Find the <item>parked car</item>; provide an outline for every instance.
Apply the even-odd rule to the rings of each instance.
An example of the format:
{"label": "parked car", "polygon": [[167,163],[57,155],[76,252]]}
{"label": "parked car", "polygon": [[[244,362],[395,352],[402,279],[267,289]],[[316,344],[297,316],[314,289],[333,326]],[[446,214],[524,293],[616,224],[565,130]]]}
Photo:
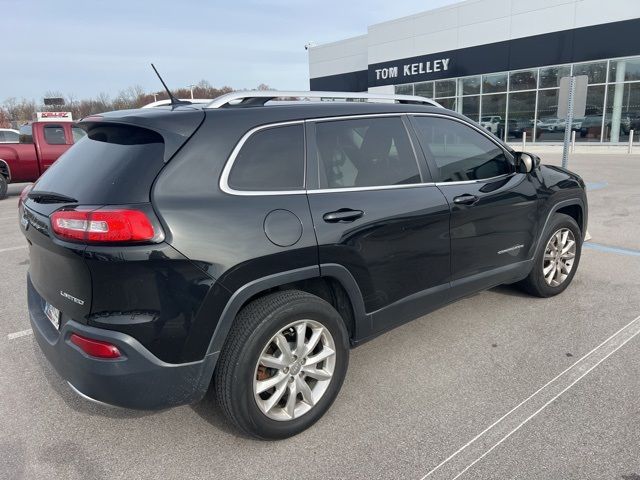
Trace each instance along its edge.
{"label": "parked car", "polygon": [[[552,118],[543,118],[538,121],[537,127],[538,129],[545,130],[552,132],[559,130],[564,131],[566,123],[566,119]],[[572,130],[579,130],[581,127],[581,119],[574,118],[572,122]]]}
{"label": "parked car", "polygon": [[495,134],[498,133],[500,127],[503,121],[501,116],[483,116],[481,118],[480,125],[486,129],[490,132]]}
{"label": "parked car", "polygon": [[[227,94],[206,105],[186,105],[114,112],[88,117],[79,124],[89,136],[70,149],[19,200],[20,227],[29,244],[28,305],[34,335],[46,357],[71,387],[85,397],[126,408],[155,409],[199,401],[211,386],[224,413],[243,431],[263,439],[282,438],[297,434],[317,421],[336,399],[347,371],[349,348],[464,296],[501,284],[515,283],[536,296],[549,297],[565,291],[577,271],[588,215],[585,185],[580,176],[556,166],[543,166],[535,155],[517,152],[467,118],[420,97],[386,96],[347,93],[250,91]],[[271,102],[278,97],[337,97],[367,102],[301,102],[284,106]]]}
{"label": "parked car", "polygon": [[17,143],[19,138],[19,130],[0,128],[0,143]]}
{"label": "parked car", "polygon": [[31,182],[36,181],[40,176],[46,170],[78,139],[85,135],[85,131],[70,122],[36,122],[20,127],[17,142],[0,144],[0,199],[6,195],[8,183]]}
{"label": "parked car", "polygon": [[[583,118],[580,124],[580,137],[584,138],[590,136],[599,138],[602,130],[603,122],[603,118],[601,114],[596,114],[592,115],[588,115]],[[622,116],[620,123],[620,132],[625,135],[628,135],[631,129],[631,121],[629,116]],[[610,130],[612,124],[610,114],[605,120],[604,127]]]}

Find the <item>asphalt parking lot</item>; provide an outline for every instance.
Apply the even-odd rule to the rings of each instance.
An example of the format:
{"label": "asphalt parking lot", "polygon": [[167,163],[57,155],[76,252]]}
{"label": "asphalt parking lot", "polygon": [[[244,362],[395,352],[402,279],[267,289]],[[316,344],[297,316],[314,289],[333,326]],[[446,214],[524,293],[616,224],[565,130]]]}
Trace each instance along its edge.
{"label": "asphalt parking lot", "polygon": [[[0,201],[0,451],[0,478],[130,479],[135,478],[279,478],[284,479],[365,478],[582,479],[640,479],[640,180],[640,155],[573,155],[570,167],[582,175],[589,186],[591,242],[585,246],[578,273],[568,291],[550,300],[528,297],[512,287],[499,287],[463,300],[403,326],[353,350],[346,382],[334,406],[313,428],[294,438],[277,442],[259,442],[239,435],[225,420],[210,397],[200,404],[158,412],[135,412],[96,405],[77,397],[47,364],[30,334],[24,282],[28,264],[26,244],[19,231],[16,213],[20,185],[10,185],[10,197]],[[559,163],[559,155],[544,155],[544,163]]]}

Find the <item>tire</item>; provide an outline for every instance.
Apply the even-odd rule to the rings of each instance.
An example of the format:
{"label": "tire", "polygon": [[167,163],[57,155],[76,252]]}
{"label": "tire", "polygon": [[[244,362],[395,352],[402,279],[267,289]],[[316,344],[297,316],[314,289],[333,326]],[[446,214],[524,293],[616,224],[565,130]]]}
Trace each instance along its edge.
{"label": "tire", "polygon": [[[270,294],[252,301],[238,313],[221,353],[214,377],[214,387],[219,404],[232,423],[251,436],[263,439],[282,439],[296,435],[313,425],[329,408],[335,399],[341,387],[348,367],[349,347],[349,336],[342,318],[330,304],[316,296],[298,290],[290,290]],[[314,334],[319,337],[317,347],[303,356],[311,360],[320,353],[330,353],[331,339],[335,353],[325,360],[316,364],[301,364],[298,358],[294,363],[284,362],[285,352],[276,346],[275,336],[280,333],[291,353],[304,352],[305,348],[298,348],[298,328],[304,328],[305,335],[300,337],[311,343]],[[282,380],[270,389],[258,394],[260,382],[273,380],[286,377],[284,388]],[[259,359],[267,357],[284,363],[289,367],[267,368]],[[275,398],[280,390],[280,399],[268,413],[264,411],[270,399]],[[333,373],[327,383],[314,377],[321,372],[323,377],[330,369]],[[294,410],[288,409],[290,397],[293,398]],[[307,397],[303,396],[303,381],[307,386]],[[291,388],[296,388],[296,397],[291,397]],[[315,402],[311,402],[307,402],[305,398],[314,398]],[[295,328],[286,328],[294,323]],[[307,326],[301,327],[303,320]]]}
{"label": "tire", "polygon": [[[581,254],[582,240],[582,233],[576,222],[572,217],[562,214],[555,214],[543,234],[534,261],[534,265],[528,277],[519,284],[524,290],[533,295],[544,298],[554,296],[564,291],[570,284],[578,268]],[[568,275],[563,268],[556,267],[556,273],[549,284],[549,279],[545,279],[545,269],[548,275],[552,275],[554,261],[545,257],[545,253],[553,238],[560,231],[562,236],[564,231],[569,231],[566,245],[570,244],[572,235],[575,243],[572,252],[571,248],[560,260],[566,270],[566,261],[562,259],[572,260]],[[553,258],[557,250],[552,245],[549,256]],[[551,266],[550,271],[544,268]],[[573,252],[573,259],[569,258]],[[566,275],[563,279],[562,275]]]}
{"label": "tire", "polygon": [[6,178],[4,175],[0,174],[0,199],[4,199],[7,194],[8,188],[8,183]]}

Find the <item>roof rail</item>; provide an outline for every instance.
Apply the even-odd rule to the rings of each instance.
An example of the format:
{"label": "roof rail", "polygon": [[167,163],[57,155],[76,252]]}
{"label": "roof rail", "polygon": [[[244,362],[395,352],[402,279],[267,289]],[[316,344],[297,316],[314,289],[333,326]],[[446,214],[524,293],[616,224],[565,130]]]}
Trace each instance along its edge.
{"label": "roof rail", "polygon": [[[171,99],[162,99],[164,100],[159,100],[145,105],[140,108],[152,108],[160,106],[171,105]],[[196,98],[198,99],[178,99],[182,102],[193,104],[207,104],[214,100],[210,98],[206,99]]]}
{"label": "roof rail", "polygon": [[441,105],[433,100],[420,96],[372,93],[338,92],[330,91],[236,91],[218,97],[209,103],[205,108],[218,108],[238,106],[264,106],[268,101],[280,98],[284,100],[335,99],[367,101],[374,102],[394,102],[406,104],[418,104],[434,106],[442,108]]}

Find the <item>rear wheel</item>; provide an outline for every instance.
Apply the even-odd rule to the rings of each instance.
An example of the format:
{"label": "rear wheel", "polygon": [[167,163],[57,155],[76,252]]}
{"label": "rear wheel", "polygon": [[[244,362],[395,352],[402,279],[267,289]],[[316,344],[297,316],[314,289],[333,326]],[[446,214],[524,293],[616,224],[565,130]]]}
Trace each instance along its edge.
{"label": "rear wheel", "polygon": [[8,188],[8,182],[5,176],[1,174],[0,175],[0,199],[4,198],[6,196]]}
{"label": "rear wheel", "polygon": [[309,427],[319,419],[334,401],[341,387],[348,366],[348,334],[341,317],[331,305],[316,296],[300,291],[285,291],[271,294],[251,302],[240,311],[221,354],[214,381],[218,400],[229,419],[248,434],[264,439],[278,439],[293,436]]}
{"label": "rear wheel", "polygon": [[535,258],[532,270],[527,278],[520,285],[531,294],[542,297],[548,297],[556,295],[565,290],[571,282],[577,270],[581,254],[582,236],[580,228],[572,217],[562,214],[555,214],[550,223],[544,235]]}

